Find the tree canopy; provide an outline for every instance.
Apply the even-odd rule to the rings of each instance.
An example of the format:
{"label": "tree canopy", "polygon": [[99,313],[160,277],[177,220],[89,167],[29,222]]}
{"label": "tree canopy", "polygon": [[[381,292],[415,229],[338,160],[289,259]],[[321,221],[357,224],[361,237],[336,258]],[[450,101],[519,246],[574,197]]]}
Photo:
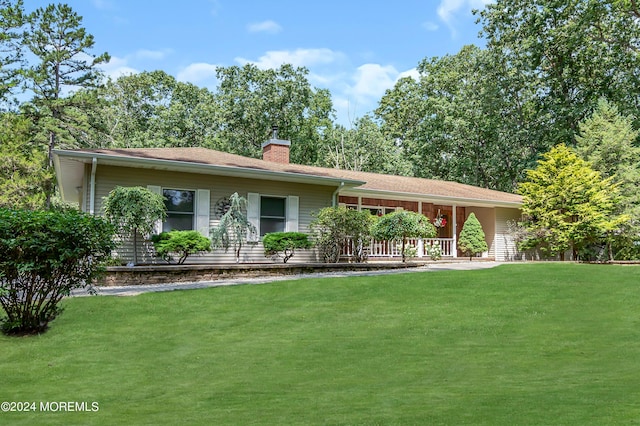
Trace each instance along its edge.
{"label": "tree canopy", "polygon": [[[20,172],[11,176],[32,176],[11,188],[8,165],[2,170],[6,194],[24,194],[24,200],[36,200],[43,191],[50,196],[53,190],[46,162],[38,169],[42,153],[50,159],[52,148],[203,147],[259,158],[262,141],[269,139],[272,125],[278,125],[280,138],[291,140],[291,162],[302,164],[448,180],[511,192],[528,179],[539,158],[559,144],[577,148],[579,155],[620,189],[619,213],[631,216],[628,227],[614,235],[625,236],[615,254],[632,258],[640,228],[638,158],[640,90],[640,8],[636,0],[495,0],[477,12],[484,47],[464,46],[459,52],[432,58],[416,58],[417,77],[400,78],[381,98],[376,111],[354,120],[347,126],[337,123],[330,91],[312,86],[309,69],[286,64],[266,70],[252,64],[216,68],[218,86],[210,89],[179,81],[163,70],[151,70],[107,80],[99,67],[110,59],[107,53],[93,54],[95,40],[72,7],[61,3],[26,11],[23,0],[0,0],[0,114],[18,114],[20,119],[2,118],[13,127],[2,135],[18,135],[1,148]],[[39,202],[25,204],[35,209]]]}

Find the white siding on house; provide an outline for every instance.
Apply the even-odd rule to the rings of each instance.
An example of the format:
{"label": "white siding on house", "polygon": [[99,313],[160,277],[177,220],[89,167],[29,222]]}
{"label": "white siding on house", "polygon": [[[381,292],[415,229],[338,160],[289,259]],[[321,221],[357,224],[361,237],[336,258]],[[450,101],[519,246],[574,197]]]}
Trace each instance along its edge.
{"label": "white siding on house", "polygon": [[[489,250],[481,255],[484,257],[495,257],[496,250],[495,229],[496,216],[494,208],[476,207],[466,207],[465,212],[467,219],[471,212],[473,212],[480,223],[485,234],[485,240]],[[458,224],[459,228],[463,226],[463,224]]]}
{"label": "white siding on house", "polygon": [[[217,201],[236,192],[247,199],[250,193],[287,197],[290,208],[294,208],[297,199],[298,210],[297,225],[299,232],[309,232],[309,225],[313,218],[311,213],[331,205],[331,198],[335,187],[227,177],[108,166],[98,164],[96,176],[96,212],[101,212],[102,200],[116,186],[135,186],[198,190],[209,192],[208,210],[203,204],[196,207],[198,216],[204,217],[207,209],[209,216],[208,224],[210,229],[218,224],[219,218],[215,217],[214,206]],[[203,262],[222,263],[234,263],[234,255],[231,249],[226,253],[220,249],[202,256],[194,256],[187,259],[187,263]],[[264,256],[262,245],[258,243],[244,245],[241,254],[241,262],[273,262]],[[152,244],[140,241],[138,254],[141,262],[164,262],[152,257]],[[317,261],[315,252],[307,250],[296,254],[289,262]],[[132,244],[127,244],[118,252],[119,256],[125,260],[131,260]],[[288,227],[294,230],[296,220],[293,215],[288,220]],[[200,196],[204,196],[204,192],[200,192]],[[200,223],[197,228],[204,224]]]}
{"label": "white siding on house", "polygon": [[520,219],[521,213],[520,209],[502,208],[496,208],[496,253],[495,257],[497,261],[509,261],[522,259],[522,253],[518,251],[513,237],[509,229],[508,221],[516,221]]}

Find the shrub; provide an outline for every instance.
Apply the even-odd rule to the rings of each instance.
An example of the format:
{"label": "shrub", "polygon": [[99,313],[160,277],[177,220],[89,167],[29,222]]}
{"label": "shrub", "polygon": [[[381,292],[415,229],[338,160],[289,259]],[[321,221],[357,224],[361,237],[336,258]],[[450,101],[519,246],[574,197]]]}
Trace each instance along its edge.
{"label": "shrub", "polygon": [[286,263],[295,253],[295,249],[307,249],[312,247],[312,244],[309,240],[307,234],[296,232],[277,232],[264,234],[263,243],[265,256],[283,257],[284,263]]}
{"label": "shrub", "polygon": [[222,248],[227,252],[229,248],[233,247],[236,263],[240,263],[240,253],[244,243],[248,238],[248,236],[257,232],[256,228],[249,220],[246,213],[247,207],[247,200],[236,192],[229,197],[229,205],[227,210],[221,217],[217,227],[211,229],[211,244],[213,248]]}
{"label": "shrub", "polygon": [[473,255],[486,251],[488,248],[485,238],[485,234],[480,223],[473,212],[472,212],[466,220],[460,233],[458,244],[458,248],[464,253],[472,258]]}
{"label": "shrub", "polygon": [[350,239],[353,244],[353,259],[357,262],[362,262],[366,260],[367,256],[365,248],[371,237],[371,229],[377,218],[368,211],[359,211],[342,207],[327,207],[318,212],[315,219],[311,222],[310,227],[315,234],[316,246],[323,261],[329,263],[334,263],[338,262],[345,246]]}
{"label": "shrub", "polygon": [[143,187],[122,187],[118,186],[111,191],[104,199],[104,203],[103,207],[105,216],[114,226],[121,239],[133,238],[133,263],[137,265],[137,235],[149,236],[154,230],[154,226],[158,220],[163,220],[166,216],[166,209],[163,196],[155,193]]}
{"label": "shrub", "polygon": [[401,240],[402,261],[405,262],[406,258],[405,247],[407,238],[431,238],[436,236],[436,229],[429,219],[422,214],[409,211],[398,211],[383,216],[378,220],[373,229],[373,234],[376,239],[392,241],[395,240]]}
{"label": "shrub", "polygon": [[172,254],[177,254],[179,257],[177,263],[182,265],[189,255],[196,254],[200,254],[211,250],[211,242],[208,238],[193,230],[189,231],[184,231],[174,230],[169,232],[164,232],[158,235],[152,235],[152,241],[157,254],[169,263],[174,260]]}
{"label": "shrub", "polygon": [[112,225],[103,219],[73,210],[55,211],[33,211],[0,209],[0,303],[6,314],[2,322],[2,330],[8,334],[32,334],[44,331],[48,325],[61,311],[57,304],[73,289],[87,287],[104,269],[102,262],[108,259],[115,245],[113,241],[114,231]]}
{"label": "shrub", "polygon": [[439,241],[434,241],[433,243],[427,242],[425,244],[425,250],[426,254],[428,254],[431,259],[432,260],[436,261],[441,259],[442,257],[442,250]]}

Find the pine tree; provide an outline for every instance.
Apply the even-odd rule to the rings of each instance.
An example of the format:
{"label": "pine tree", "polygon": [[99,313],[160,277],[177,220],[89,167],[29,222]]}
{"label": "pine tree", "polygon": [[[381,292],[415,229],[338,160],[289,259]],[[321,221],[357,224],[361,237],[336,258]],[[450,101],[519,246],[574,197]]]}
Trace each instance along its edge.
{"label": "pine tree", "polygon": [[609,235],[620,229],[621,225],[628,222],[629,216],[616,214],[619,198],[618,189],[611,178],[603,179],[601,173],[592,169],[589,163],[582,159],[571,149],[562,143],[544,155],[537,168],[527,172],[527,180],[519,185],[519,193],[523,195],[522,213],[526,218],[523,223],[529,235],[521,245],[522,249],[538,248],[545,254],[551,256],[559,255],[562,261],[566,250],[572,250],[575,259],[582,250],[606,242]]}
{"label": "pine tree", "polygon": [[613,182],[618,185],[621,197],[617,212],[629,216],[630,220],[620,231],[611,235],[612,239],[610,246],[611,252],[609,257],[619,259],[640,259],[640,149],[635,143],[638,137],[638,131],[633,128],[633,117],[620,115],[616,106],[603,99],[598,102],[598,106],[591,116],[579,125],[580,134],[577,138],[577,151],[580,156],[589,163],[606,178],[612,178]]}
{"label": "pine tree", "polygon": [[489,249],[485,240],[485,234],[480,223],[472,211],[463,226],[458,242],[458,248],[472,259],[473,255],[481,253]]}

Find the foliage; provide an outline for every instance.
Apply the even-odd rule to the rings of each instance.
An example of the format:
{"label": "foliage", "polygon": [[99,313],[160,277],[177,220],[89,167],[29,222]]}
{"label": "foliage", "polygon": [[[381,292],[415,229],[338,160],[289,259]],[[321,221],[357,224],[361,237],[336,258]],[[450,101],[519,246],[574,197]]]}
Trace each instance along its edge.
{"label": "foliage", "polygon": [[211,230],[211,239],[213,248],[222,248],[227,252],[229,248],[233,247],[236,263],[240,263],[240,254],[244,243],[249,235],[257,232],[255,226],[248,220],[246,212],[247,206],[247,200],[236,192],[229,197],[230,204],[228,209],[225,214],[221,217],[217,226]]}
{"label": "foliage", "polygon": [[52,157],[52,151],[58,143],[56,139],[62,137],[65,146],[77,147],[77,140],[83,140],[79,135],[88,130],[87,111],[95,106],[95,99],[88,96],[64,96],[68,91],[94,87],[100,84],[102,74],[98,67],[99,64],[108,62],[110,58],[107,52],[95,57],[90,52],[94,45],[94,39],[82,25],[82,18],[66,4],[51,4],[44,8],[39,8],[28,16],[28,29],[25,33],[23,43],[32,58],[32,62],[24,71],[26,85],[32,92],[34,97],[29,112],[37,116],[41,126],[46,129],[50,162]]}
{"label": "foliage", "polygon": [[296,232],[275,232],[265,234],[262,241],[264,249],[265,256],[283,257],[284,264],[294,255],[296,249],[307,249],[313,246],[312,242],[308,238],[307,234]]}
{"label": "foliage", "polygon": [[464,223],[458,240],[458,247],[462,252],[467,254],[471,259],[473,255],[481,253],[489,249],[485,240],[485,234],[479,221],[472,211]]}
{"label": "foliage", "polygon": [[191,230],[180,231],[178,230],[173,230],[169,232],[163,232],[157,235],[152,235],[152,241],[155,249],[158,255],[169,263],[173,260],[172,253],[179,254],[177,264],[183,264],[189,255],[198,254],[205,252],[210,251],[211,247],[211,241],[197,231]]}
{"label": "foliage", "polygon": [[45,190],[50,187],[53,178],[50,171],[46,167],[47,161],[46,156],[42,150],[35,148],[30,144],[31,130],[31,123],[18,115],[6,113],[0,117],[0,156],[3,160],[0,164],[0,207],[19,209],[40,209],[45,207]]}
{"label": "foliage", "polygon": [[436,229],[427,217],[419,213],[408,211],[397,211],[380,217],[373,227],[372,232],[375,239],[391,241],[396,240],[401,240],[402,246],[402,261],[406,262],[405,250],[407,238],[431,238],[436,236]]}
{"label": "foliage", "polygon": [[509,65],[511,76],[517,76],[533,92],[533,106],[542,124],[546,124],[548,130],[545,134],[548,146],[564,143],[570,146],[574,144],[579,122],[583,120],[595,106],[600,97],[605,97],[619,106],[623,114],[629,114],[637,110],[637,99],[640,88],[636,71],[640,62],[638,35],[639,27],[637,2],[614,0],[579,0],[568,2],[553,0],[500,0],[486,6],[480,14],[479,22],[483,25],[482,34],[487,41],[487,49]]}
{"label": "foliage", "polygon": [[217,109],[222,126],[219,136],[222,150],[251,157],[259,157],[261,153],[261,144],[268,138],[272,125],[279,125],[279,138],[292,140],[291,162],[314,163],[317,157],[319,134],[331,125],[330,117],[333,111],[330,94],[325,90],[316,90],[311,87],[307,77],[309,71],[305,68],[295,68],[288,63],[276,69],[259,69],[255,64],[247,64],[243,66],[218,67],[216,71],[219,87],[215,95]]}
{"label": "foliage", "polygon": [[100,113],[100,124],[105,130],[100,145],[119,147],[195,147],[199,146],[216,148],[216,133],[219,129],[218,118],[212,94],[207,88],[199,88],[190,83],[180,82],[162,70],[122,76],[115,80],[109,80],[106,85],[96,91],[96,96],[104,100]]}
{"label": "foliage", "polygon": [[523,196],[523,205],[524,225],[528,232],[528,237],[521,245],[522,249],[539,247],[544,254],[551,256],[559,255],[563,260],[565,251],[572,250],[574,257],[591,245],[604,242],[608,234],[612,233],[627,221],[628,217],[624,215],[618,216],[614,215],[618,199],[618,191],[611,178],[603,179],[600,173],[592,169],[589,164],[577,156],[574,151],[564,145],[559,145],[543,156],[536,169],[528,171],[527,180],[519,186],[519,191]]}
{"label": "foliage", "polygon": [[137,235],[140,234],[145,237],[149,236],[153,233],[156,222],[162,220],[166,217],[166,209],[162,195],[154,193],[147,189],[142,187],[124,187],[116,186],[103,201],[103,208],[105,216],[114,226],[121,239],[133,238],[134,250],[134,264],[138,264],[137,255]]}
{"label": "foliage", "polygon": [[448,180],[506,191],[512,191],[528,166],[533,164],[539,149],[547,150],[539,129],[535,129],[535,111],[531,109],[530,91],[512,78],[505,64],[491,53],[473,46],[464,46],[458,54],[422,60],[418,67],[419,79],[408,77],[400,80],[382,98],[375,114],[382,120],[382,129],[386,137],[396,141],[406,158],[411,160],[414,176]]}
{"label": "foliage", "polygon": [[621,116],[617,107],[604,99],[601,99],[594,113],[579,125],[580,132],[577,138],[577,152],[583,159],[587,161],[606,178],[612,178],[614,183],[618,186],[621,198],[616,212],[630,216],[630,221],[621,227],[620,231],[611,235],[612,239],[609,246],[611,250],[610,257],[617,259],[640,259],[640,149],[634,144],[638,137],[638,131],[633,128],[633,117],[629,116],[625,117]]}
{"label": "foliage", "polygon": [[432,260],[436,261],[441,259],[442,257],[442,250],[439,241],[433,241],[432,243],[426,240],[425,245],[425,252],[430,258]]}
{"label": "foliage", "polygon": [[88,287],[91,282],[102,271],[101,262],[109,258],[110,253],[114,246],[112,239],[113,227],[103,219],[73,210],[57,211],[35,211],[0,209],[0,303],[6,314],[2,326],[4,332],[12,334],[41,333],[61,311],[59,304],[62,298],[69,295],[72,289]]}
{"label": "foliage", "polygon": [[25,17],[23,6],[23,0],[18,0],[14,3],[10,0],[0,0],[0,103],[7,102],[14,91],[18,88],[21,81],[20,69],[23,63],[20,28],[24,25]]}
{"label": "foliage", "polygon": [[368,211],[358,211],[341,206],[323,208],[315,215],[315,219],[311,222],[310,227],[315,236],[315,243],[322,261],[328,263],[337,263],[346,244],[350,241],[353,245],[353,258],[355,262],[364,262],[368,256],[364,249],[370,242],[372,227],[377,218]]}
{"label": "foliage", "polygon": [[411,175],[412,171],[411,161],[405,157],[402,147],[397,145],[394,139],[384,135],[379,125],[369,116],[365,116],[355,121],[353,128],[347,129],[339,125],[326,131],[322,139],[322,148],[319,154],[318,165],[341,169],[399,175]]}

